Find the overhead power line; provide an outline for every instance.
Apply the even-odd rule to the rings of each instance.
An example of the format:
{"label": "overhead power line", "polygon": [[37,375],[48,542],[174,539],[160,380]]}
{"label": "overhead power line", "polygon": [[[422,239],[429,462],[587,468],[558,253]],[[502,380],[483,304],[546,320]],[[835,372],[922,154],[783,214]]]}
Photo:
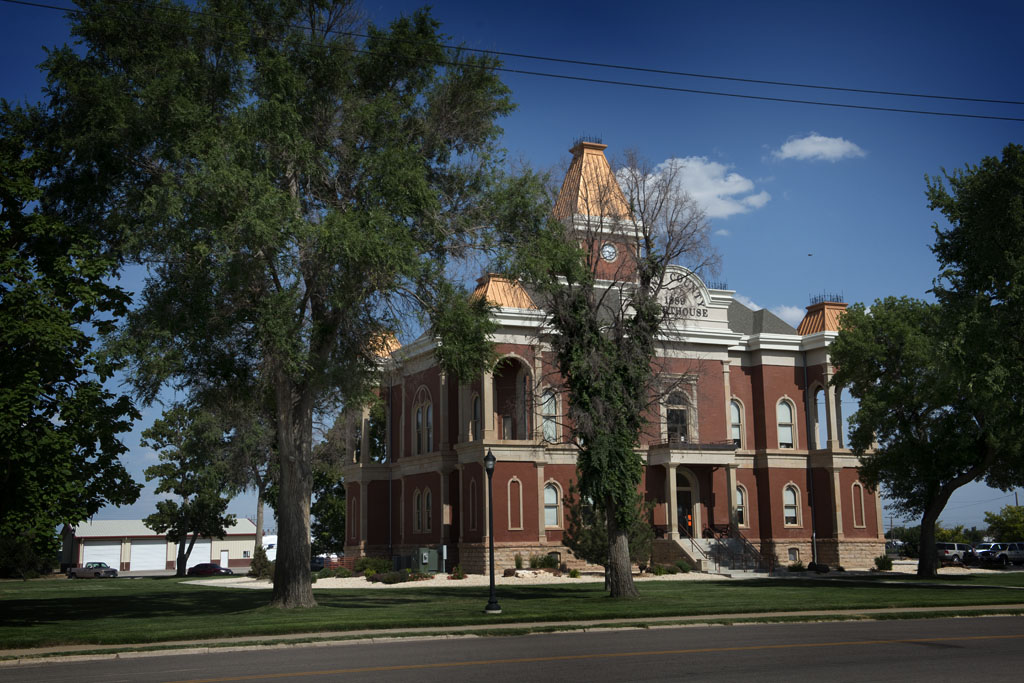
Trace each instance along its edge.
{"label": "overhead power line", "polygon": [[[538,77],[624,87],[752,100],[837,108],[959,118],[1024,122],[1024,117],[1019,117],[953,112],[823,101],[728,92],[564,74],[502,67],[488,67],[500,72]],[[610,64],[528,54],[445,45],[448,49],[476,52],[484,54],[611,69],[746,83],[874,95],[908,97],[993,104],[1024,105],[1024,101],[1006,100],[853,88],[703,74]],[[82,10],[26,0],[0,0],[7,3],[80,14]],[[146,3],[129,0],[124,3],[169,11],[187,12],[194,15],[215,17],[215,14],[184,7],[160,7]],[[365,34],[349,31],[329,30],[325,33],[364,39],[370,37]],[[312,30],[307,26],[284,23],[284,26],[301,30]],[[451,62],[438,65],[454,66]]]}

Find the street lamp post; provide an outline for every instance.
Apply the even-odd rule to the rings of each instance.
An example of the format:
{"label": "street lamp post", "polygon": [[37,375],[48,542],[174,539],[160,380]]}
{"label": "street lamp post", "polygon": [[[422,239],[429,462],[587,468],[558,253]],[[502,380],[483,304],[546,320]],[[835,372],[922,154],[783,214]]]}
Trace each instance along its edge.
{"label": "street lamp post", "polygon": [[489,601],[484,611],[487,614],[501,614],[501,608],[496,599],[494,559],[493,495],[493,487],[492,482],[496,459],[492,452],[489,448],[484,462],[488,483],[488,524],[489,546],[490,592]]}

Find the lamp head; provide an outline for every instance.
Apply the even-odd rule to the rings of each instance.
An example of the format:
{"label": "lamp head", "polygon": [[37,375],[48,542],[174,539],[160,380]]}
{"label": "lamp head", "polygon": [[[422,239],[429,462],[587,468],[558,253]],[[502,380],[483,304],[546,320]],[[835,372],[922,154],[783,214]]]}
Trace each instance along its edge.
{"label": "lamp head", "polygon": [[487,474],[493,473],[496,461],[496,458],[493,454],[492,450],[488,449],[487,455],[485,456],[484,461],[485,470],[489,473]]}

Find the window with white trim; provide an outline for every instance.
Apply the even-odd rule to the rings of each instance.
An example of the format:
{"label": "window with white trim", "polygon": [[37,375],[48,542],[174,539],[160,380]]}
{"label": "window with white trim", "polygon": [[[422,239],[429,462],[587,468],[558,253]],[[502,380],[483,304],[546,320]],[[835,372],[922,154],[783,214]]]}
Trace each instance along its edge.
{"label": "window with white trim", "polygon": [[430,396],[425,387],[421,387],[417,393],[414,403],[415,425],[414,454],[430,453],[433,449],[433,411]]}
{"label": "window with white trim", "polygon": [[552,482],[545,485],[544,490],[544,519],[546,528],[560,528],[561,524],[561,502],[560,487],[556,484]]}
{"label": "window with white trim", "polygon": [[421,530],[424,531],[431,531],[432,527],[432,494],[430,489],[428,487],[423,496],[423,513],[424,525]]}
{"label": "window with white trim", "polygon": [[523,516],[522,485],[519,479],[513,476],[508,482],[507,487],[507,508],[508,530],[523,530]]}
{"label": "window with white trim", "polygon": [[741,485],[737,485],[735,491],[736,522],[739,527],[748,527],[747,512],[747,493],[745,487]]}
{"label": "window with white trim", "polygon": [[730,401],[730,422],[731,426],[730,430],[731,438],[735,446],[742,447],[743,425],[743,410],[742,406],[738,400],[734,399]]}
{"label": "window with white trim", "polygon": [[680,391],[670,392],[666,402],[666,425],[668,442],[688,442],[688,407],[689,403],[684,393]]}
{"label": "window with white trim", "polygon": [[794,410],[792,404],[787,400],[783,399],[778,402],[777,408],[778,439],[780,448],[795,448]]}
{"label": "window with white trim", "polygon": [[557,395],[553,389],[546,389],[542,395],[541,407],[542,417],[542,425],[543,437],[546,442],[553,443],[557,441]]}
{"label": "window with white trim", "polygon": [[800,526],[800,496],[799,491],[794,484],[789,484],[784,488],[783,495],[784,526],[795,527]]}
{"label": "window with white trim", "polygon": [[851,496],[853,511],[853,525],[857,528],[863,528],[866,526],[865,513],[864,488],[860,482],[853,482],[851,489]]}

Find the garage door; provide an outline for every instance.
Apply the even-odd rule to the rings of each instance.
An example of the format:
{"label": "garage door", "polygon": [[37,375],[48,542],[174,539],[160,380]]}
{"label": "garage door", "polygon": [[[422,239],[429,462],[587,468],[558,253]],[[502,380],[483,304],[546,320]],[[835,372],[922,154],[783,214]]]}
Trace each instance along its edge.
{"label": "garage door", "polygon": [[130,559],[130,567],[131,571],[150,570],[164,570],[166,566],[167,542],[163,539],[148,539],[142,540],[136,539],[131,542]]}
{"label": "garage door", "polygon": [[207,563],[211,561],[211,542],[208,538],[207,540],[197,540],[187,561],[187,567],[190,568],[201,563]]}
{"label": "garage door", "polygon": [[83,540],[83,565],[88,562],[105,562],[108,566],[120,570],[120,563],[121,545],[120,541],[95,541]]}

